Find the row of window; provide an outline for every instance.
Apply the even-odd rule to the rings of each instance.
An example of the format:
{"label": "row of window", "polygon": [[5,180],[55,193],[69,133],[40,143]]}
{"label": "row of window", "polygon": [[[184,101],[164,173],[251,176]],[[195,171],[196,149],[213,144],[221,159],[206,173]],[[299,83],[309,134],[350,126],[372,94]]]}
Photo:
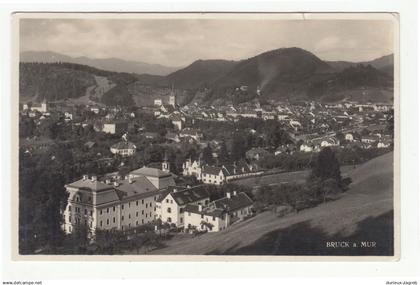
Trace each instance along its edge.
{"label": "row of window", "polygon": [[[100,228],[104,227],[103,226],[103,221],[100,221],[99,229]],[[106,224],[108,225],[110,224],[109,219],[107,219]],[[139,221],[136,221],[135,224],[137,226],[139,225]],[[141,222],[142,226],[144,223],[144,219],[142,219]],[[131,228],[131,223],[130,224],[129,222],[128,227]],[[121,226],[121,229],[124,230],[124,226]],[[115,222],[115,217],[114,219],[114,224]]]}
{"label": "row of window", "polygon": [[[88,210],[86,209],[84,209],[84,214],[87,215],[88,215],[88,213],[90,214],[90,216],[93,216],[93,211],[91,210],[88,212]],[[75,212],[77,213],[81,213],[81,208],[76,206],[75,208]],[[68,207],[68,212],[71,212],[72,210],[72,208],[70,204]]]}
{"label": "row of window", "polygon": [[[143,205],[145,204],[145,208],[152,207],[152,202],[144,204],[144,200],[141,200],[141,204]],[[110,212],[110,208],[106,208],[106,213],[109,213]],[[115,213],[116,208],[114,205],[112,208],[113,213],[114,211]],[[139,205],[139,201],[137,201],[135,203],[137,207]],[[131,206],[131,202],[128,203],[128,208],[132,207]],[[122,210],[124,210],[124,205],[126,204],[122,204],[121,207]],[[100,215],[102,215],[103,214],[103,210],[100,210]],[[156,201],[156,196],[155,199]]]}

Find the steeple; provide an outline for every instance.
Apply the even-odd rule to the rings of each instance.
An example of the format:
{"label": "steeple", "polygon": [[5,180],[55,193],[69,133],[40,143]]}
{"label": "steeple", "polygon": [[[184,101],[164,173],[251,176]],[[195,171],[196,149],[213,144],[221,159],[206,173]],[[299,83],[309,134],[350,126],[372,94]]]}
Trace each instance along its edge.
{"label": "steeple", "polygon": [[162,163],[162,171],[169,172],[170,172],[170,164],[168,160],[167,152],[165,151],[164,155],[164,159]]}

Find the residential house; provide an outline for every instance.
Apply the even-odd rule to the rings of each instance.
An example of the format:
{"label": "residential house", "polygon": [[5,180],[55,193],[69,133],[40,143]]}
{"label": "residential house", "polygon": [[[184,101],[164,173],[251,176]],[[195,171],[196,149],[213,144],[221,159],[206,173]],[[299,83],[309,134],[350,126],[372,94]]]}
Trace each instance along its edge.
{"label": "residential house", "polygon": [[184,229],[186,230],[194,228],[199,231],[204,231],[217,232],[225,229],[233,223],[244,219],[252,214],[253,202],[251,198],[244,192],[238,193],[235,190],[232,195],[229,191],[225,197],[211,202],[207,205],[188,205],[184,210],[184,218],[185,216]]}
{"label": "residential house", "polygon": [[134,143],[127,141],[121,141],[117,143],[112,145],[110,149],[111,153],[125,157],[132,156],[135,154],[136,150],[136,146]]}
{"label": "residential house", "polygon": [[179,227],[184,225],[184,210],[187,205],[207,205],[210,201],[210,194],[207,189],[201,186],[197,186],[195,187],[183,189],[179,187],[171,187],[165,192],[161,195],[157,201],[156,218],[161,219],[162,222],[166,222],[172,224],[174,224]]}
{"label": "residential house", "polygon": [[104,123],[102,128],[102,132],[112,134],[121,134],[127,132],[128,128],[128,123],[120,121],[118,122],[108,122]]}

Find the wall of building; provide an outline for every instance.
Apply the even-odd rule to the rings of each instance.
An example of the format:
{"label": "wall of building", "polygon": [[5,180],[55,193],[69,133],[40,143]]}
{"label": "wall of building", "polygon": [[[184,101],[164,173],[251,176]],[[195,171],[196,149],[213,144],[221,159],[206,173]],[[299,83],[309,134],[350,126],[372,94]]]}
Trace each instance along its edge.
{"label": "wall of building", "polygon": [[[184,217],[184,213],[183,211],[186,205],[179,206],[173,198],[171,194],[168,194],[159,204],[157,208],[157,217],[161,219],[163,223],[164,222],[173,223],[178,226],[182,226],[185,222]],[[207,205],[210,201],[209,197],[204,199],[200,200],[193,203],[188,204],[195,205]],[[171,210],[168,213],[168,207]]]}
{"label": "wall of building", "polygon": [[220,185],[224,183],[225,182],[225,178],[221,171],[219,174],[220,175],[215,175],[206,173],[202,173],[202,179],[203,183],[208,184]]}
{"label": "wall of building", "polygon": [[[228,216],[226,215],[222,217],[222,218],[199,214],[197,213],[186,212],[185,214],[185,218],[184,229],[188,229],[190,227],[188,226],[196,227],[197,230],[202,231],[207,229],[209,232],[217,232],[226,229],[228,225]],[[208,229],[203,225],[202,225],[202,221],[212,224],[214,226],[210,229]]]}

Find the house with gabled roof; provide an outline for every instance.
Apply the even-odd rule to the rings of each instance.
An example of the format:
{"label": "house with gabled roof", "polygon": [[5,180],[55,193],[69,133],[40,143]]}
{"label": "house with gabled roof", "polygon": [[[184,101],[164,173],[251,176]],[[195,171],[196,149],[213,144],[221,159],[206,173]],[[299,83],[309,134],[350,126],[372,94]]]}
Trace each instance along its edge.
{"label": "house with gabled roof", "polygon": [[184,210],[187,205],[207,205],[210,201],[210,194],[206,187],[199,186],[189,188],[175,187],[169,187],[167,191],[162,193],[162,194],[157,201],[156,217],[162,220],[162,222],[166,222],[178,226],[183,226],[184,222]]}
{"label": "house with gabled roof", "polygon": [[215,232],[223,230],[230,226],[234,222],[242,220],[248,216],[252,215],[253,201],[246,193],[242,192],[238,193],[235,191],[232,193],[228,192],[225,197],[211,202],[207,205],[188,205],[184,210],[184,215],[185,219],[184,226],[185,230],[195,229],[199,231],[206,231]]}

